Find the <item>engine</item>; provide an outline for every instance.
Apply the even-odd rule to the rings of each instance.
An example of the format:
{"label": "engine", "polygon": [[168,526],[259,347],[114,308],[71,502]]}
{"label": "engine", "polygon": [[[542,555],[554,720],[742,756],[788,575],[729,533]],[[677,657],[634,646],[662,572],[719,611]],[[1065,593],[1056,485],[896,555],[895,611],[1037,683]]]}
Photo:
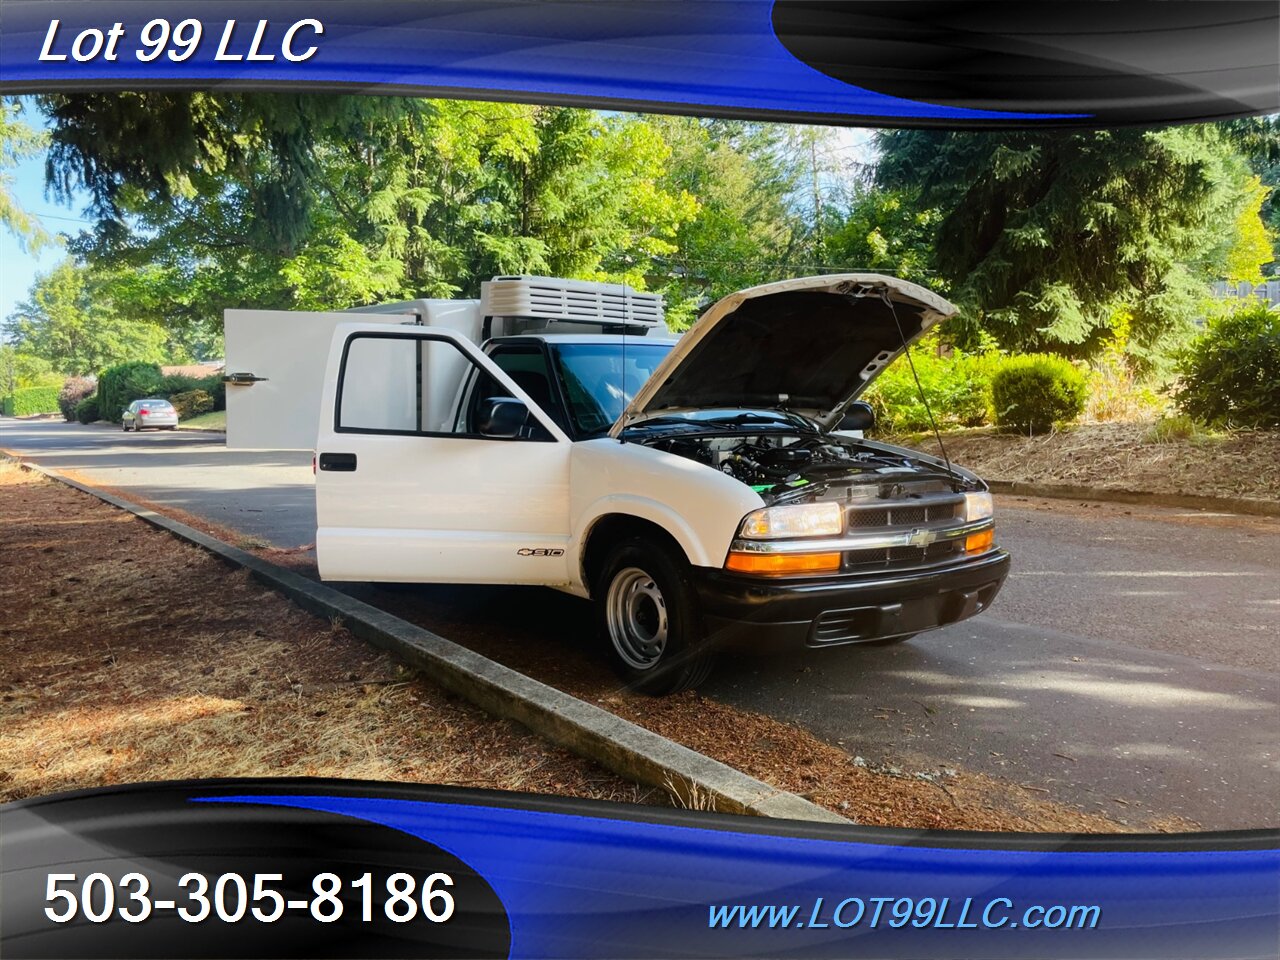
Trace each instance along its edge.
{"label": "engine", "polygon": [[945,487],[945,475],[927,464],[838,438],[809,435],[756,434],[747,436],[669,437],[650,441],[652,447],[711,466],[753,488],[769,503],[800,499],[825,499],[831,497],[847,497],[851,486],[894,484],[903,480],[936,479],[940,488]]}

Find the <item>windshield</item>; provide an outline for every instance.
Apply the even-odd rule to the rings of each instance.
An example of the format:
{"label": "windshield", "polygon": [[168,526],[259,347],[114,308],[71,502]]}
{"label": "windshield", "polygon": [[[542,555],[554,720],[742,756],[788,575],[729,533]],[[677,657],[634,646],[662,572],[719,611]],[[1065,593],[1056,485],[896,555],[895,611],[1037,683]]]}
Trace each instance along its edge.
{"label": "windshield", "polygon": [[638,342],[629,339],[625,345],[621,342],[557,344],[552,349],[556,373],[568,404],[570,418],[578,432],[588,435],[604,433],[622,413],[636,392],[672,348],[672,343]]}

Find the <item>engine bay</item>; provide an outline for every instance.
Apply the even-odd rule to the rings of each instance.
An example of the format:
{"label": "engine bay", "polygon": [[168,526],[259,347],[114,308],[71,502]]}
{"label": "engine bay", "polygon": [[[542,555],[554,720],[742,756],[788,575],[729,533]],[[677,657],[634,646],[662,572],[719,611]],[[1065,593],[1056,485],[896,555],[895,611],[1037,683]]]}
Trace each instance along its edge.
{"label": "engine bay", "polygon": [[957,478],[930,463],[852,439],[820,434],[780,434],[776,432],[744,435],[736,432],[731,435],[668,436],[643,442],[648,446],[710,466],[753,488],[768,504],[859,497],[888,497],[900,493],[903,482],[910,482],[914,494],[953,489]]}

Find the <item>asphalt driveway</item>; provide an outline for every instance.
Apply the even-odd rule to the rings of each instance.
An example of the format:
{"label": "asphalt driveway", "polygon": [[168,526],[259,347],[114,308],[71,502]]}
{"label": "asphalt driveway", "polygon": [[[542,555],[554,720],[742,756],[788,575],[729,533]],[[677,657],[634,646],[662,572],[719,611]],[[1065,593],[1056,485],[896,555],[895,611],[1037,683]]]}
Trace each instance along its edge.
{"label": "asphalt driveway", "polygon": [[[990,613],[893,648],[792,652],[780,657],[727,659],[701,693],[798,724],[870,763],[921,771],[956,766],[1007,778],[1067,802],[1126,820],[1178,814],[1213,830],[1280,825],[1280,520],[1197,514],[1190,511],[998,497],[998,537],[1015,557],[1014,573]],[[315,531],[309,453],[227,452],[219,435],[172,433],[128,435],[102,427],[0,419],[0,445],[48,466],[207,518],[283,547],[310,543]],[[585,604],[549,591],[498,587],[421,587],[414,595],[449,612],[441,632],[462,643],[499,635],[516,645],[535,644],[580,659],[589,627]]]}

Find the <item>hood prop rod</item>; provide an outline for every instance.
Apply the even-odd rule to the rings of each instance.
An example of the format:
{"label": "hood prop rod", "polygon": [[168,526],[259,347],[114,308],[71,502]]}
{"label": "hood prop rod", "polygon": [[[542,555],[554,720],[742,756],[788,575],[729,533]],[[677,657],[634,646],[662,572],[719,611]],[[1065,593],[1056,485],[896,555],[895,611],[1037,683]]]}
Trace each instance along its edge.
{"label": "hood prop rod", "polygon": [[953,492],[959,492],[960,488],[959,479],[954,472],[930,406],[913,362],[909,345],[887,288],[881,287],[879,291],[880,298],[889,309],[893,318],[920,398],[924,407],[948,474],[951,480]]}

